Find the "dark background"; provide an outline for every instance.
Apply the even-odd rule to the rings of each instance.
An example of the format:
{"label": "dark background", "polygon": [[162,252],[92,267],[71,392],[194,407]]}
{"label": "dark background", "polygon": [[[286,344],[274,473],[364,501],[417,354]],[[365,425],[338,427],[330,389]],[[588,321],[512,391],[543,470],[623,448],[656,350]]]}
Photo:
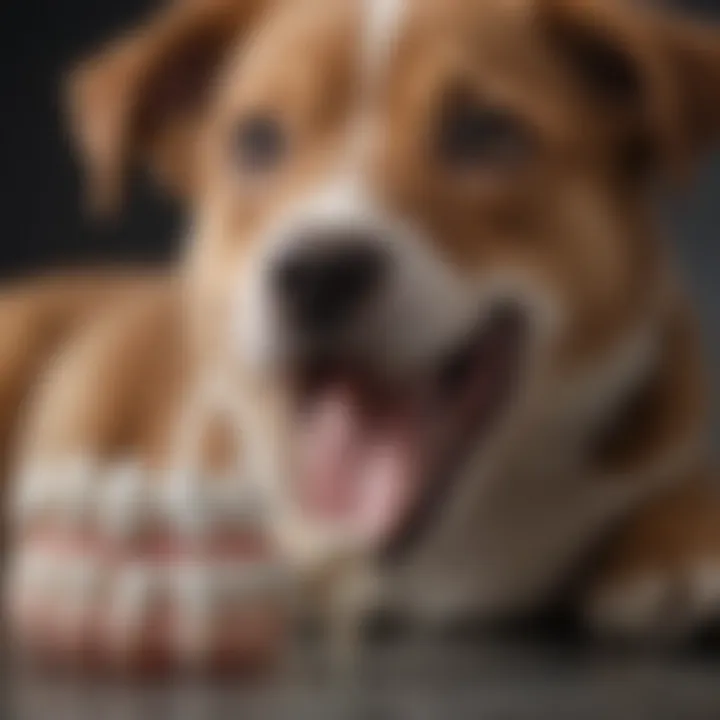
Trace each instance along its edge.
{"label": "dark background", "polygon": [[[130,23],[139,21],[153,4],[150,0],[0,0],[0,278],[51,267],[93,263],[105,260],[163,262],[174,254],[178,218],[173,208],[149,187],[135,188],[126,211],[116,223],[103,226],[90,223],[81,210],[80,181],[70,153],[63,127],[58,88],[65,71],[77,60]],[[667,234],[673,238],[692,294],[701,312],[714,366],[720,358],[720,234],[715,228],[720,222],[720,159],[705,165],[694,188],[661,207],[673,231]],[[720,19],[720,0],[676,0],[670,3],[703,17]]]}
{"label": "dark background", "polygon": [[107,259],[133,262],[162,261],[171,256],[174,246],[176,218],[172,208],[148,187],[135,188],[125,212],[112,223],[91,223],[83,211],[80,178],[74,163],[64,123],[60,85],[69,68],[126,27],[140,21],[156,3],[149,0],[0,0],[0,46],[0,212],[2,232],[0,239],[0,277],[47,267],[99,262]]}

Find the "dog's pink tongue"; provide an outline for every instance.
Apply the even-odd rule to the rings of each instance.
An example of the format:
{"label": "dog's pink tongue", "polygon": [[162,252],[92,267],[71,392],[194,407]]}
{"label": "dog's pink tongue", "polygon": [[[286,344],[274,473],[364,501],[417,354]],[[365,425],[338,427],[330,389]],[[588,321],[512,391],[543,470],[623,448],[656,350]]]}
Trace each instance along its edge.
{"label": "dog's pink tongue", "polygon": [[338,525],[371,544],[382,541],[400,522],[411,499],[414,459],[411,422],[401,412],[387,413],[380,417],[370,415],[363,406],[359,394],[346,385],[337,385],[323,391],[313,402],[305,419],[300,449],[299,498],[304,511],[313,519]]}

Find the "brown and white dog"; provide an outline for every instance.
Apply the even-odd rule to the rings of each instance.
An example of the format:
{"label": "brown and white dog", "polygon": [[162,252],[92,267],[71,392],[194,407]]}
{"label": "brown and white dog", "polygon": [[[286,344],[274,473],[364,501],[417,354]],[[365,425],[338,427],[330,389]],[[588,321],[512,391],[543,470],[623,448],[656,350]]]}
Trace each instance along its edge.
{"label": "brown and white dog", "polygon": [[[72,116],[98,205],[117,204],[128,169],[146,166],[192,208],[186,256],[178,272],[163,278],[69,278],[10,291],[2,301],[2,429],[16,487],[14,554],[21,558],[39,524],[46,530],[106,517],[94,527],[121,529],[124,538],[161,517],[173,519],[172,544],[183,543],[213,482],[173,481],[177,468],[208,477],[229,466],[265,491],[284,554],[300,565],[359,551],[373,572],[373,601],[425,622],[469,614],[486,618],[531,613],[554,599],[579,569],[584,579],[576,608],[597,630],[631,637],[689,633],[720,614],[720,495],[712,484],[706,441],[705,386],[694,322],[655,226],[651,200],[657,185],[684,171],[720,132],[720,32],[619,0],[178,0],[72,76]],[[105,598],[131,597],[118,611],[124,638],[148,627],[157,572],[146,562],[144,576],[106,580]],[[180,607],[180,625],[197,616],[221,633],[227,620],[213,609],[215,588],[205,573],[184,616],[182,592],[164,588],[167,605]],[[46,565],[14,574],[10,589],[30,603],[48,589]],[[190,488],[190,504],[174,503],[167,488]],[[83,628],[99,613],[84,606],[74,617]],[[210,501],[209,527],[223,515]],[[111,494],[102,478],[118,474]],[[42,618],[63,604],[41,607]],[[22,626],[31,635],[38,615]]]}

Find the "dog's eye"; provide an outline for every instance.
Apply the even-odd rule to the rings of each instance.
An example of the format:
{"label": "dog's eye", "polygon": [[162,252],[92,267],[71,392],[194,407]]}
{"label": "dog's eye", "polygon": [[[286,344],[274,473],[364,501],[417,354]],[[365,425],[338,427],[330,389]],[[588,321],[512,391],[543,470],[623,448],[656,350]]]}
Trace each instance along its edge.
{"label": "dog's eye", "polygon": [[510,112],[504,109],[481,105],[463,94],[458,94],[448,100],[442,109],[437,138],[437,151],[442,162],[452,169],[464,171],[487,166],[502,166],[515,164],[523,160],[529,151],[530,139],[523,122]]}
{"label": "dog's eye", "polygon": [[268,115],[256,115],[241,121],[236,128],[233,140],[233,159],[242,170],[250,172],[261,172],[273,169],[282,159],[286,149],[286,141],[280,124],[272,117]]}

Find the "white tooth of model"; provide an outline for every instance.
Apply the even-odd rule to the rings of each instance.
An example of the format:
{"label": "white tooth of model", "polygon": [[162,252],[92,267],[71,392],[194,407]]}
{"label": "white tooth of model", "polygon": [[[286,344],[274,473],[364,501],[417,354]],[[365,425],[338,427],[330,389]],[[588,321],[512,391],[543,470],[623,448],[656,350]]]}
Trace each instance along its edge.
{"label": "white tooth of model", "polygon": [[177,471],[170,476],[163,494],[166,506],[176,528],[183,535],[197,539],[201,539],[218,530],[235,531],[261,529],[264,521],[264,509],[259,495],[250,485],[233,480],[202,477],[188,472]]}
{"label": "white tooth of model", "polygon": [[18,553],[9,574],[10,590],[15,600],[24,604],[35,607],[51,604],[57,594],[62,578],[62,565],[48,548],[33,546],[27,546]]}
{"label": "white tooth of model", "polygon": [[213,642],[213,633],[218,597],[213,568],[206,564],[189,563],[175,570],[175,597],[177,616],[176,628],[179,651],[188,662],[200,661],[205,657]]}
{"label": "white tooth of model", "polygon": [[287,578],[284,570],[274,563],[252,561],[252,562],[223,561],[212,565],[207,569],[206,575],[205,596],[210,599],[205,602],[210,608],[210,612],[223,613],[228,611],[232,612],[250,606],[262,606],[269,601],[273,602],[282,599],[288,588]]}
{"label": "white tooth of model", "polygon": [[212,510],[215,522],[225,529],[259,531],[264,528],[266,519],[265,508],[259,491],[248,483],[234,480],[224,479],[208,485]]}
{"label": "white tooth of model", "polygon": [[10,600],[11,606],[27,608],[37,600],[35,576],[36,572],[33,554],[38,551],[27,546],[14,555],[7,571],[5,585],[6,595]]}
{"label": "white tooth of model", "polygon": [[166,569],[156,565],[138,562],[130,564],[120,569],[114,579],[110,615],[111,632],[116,642],[127,647],[132,645],[141,635],[149,613],[168,598],[169,589]]}
{"label": "white tooth of model", "polygon": [[100,518],[102,527],[112,539],[122,541],[130,539],[161,517],[157,499],[157,489],[151,484],[149,475],[139,463],[126,462],[107,471],[102,481]]}
{"label": "white tooth of model", "polygon": [[208,510],[206,492],[203,482],[193,474],[176,471],[169,476],[162,489],[162,503],[175,531],[182,537],[198,540],[203,539],[212,530],[212,518]]}
{"label": "white tooth of model", "polygon": [[19,474],[15,487],[11,504],[11,509],[14,521],[20,529],[46,515],[52,506],[53,502],[54,479],[49,465],[45,463],[35,463],[24,468]]}
{"label": "white tooth of model", "polygon": [[252,601],[252,587],[247,583],[248,575],[255,575],[257,571],[256,563],[241,563],[225,561],[214,566],[211,580],[214,588],[215,606],[218,612],[223,614],[234,612]]}
{"label": "white tooth of model", "polygon": [[63,564],[63,571],[58,594],[58,620],[62,631],[70,635],[77,635],[98,603],[102,587],[102,569],[98,562],[95,558],[86,556],[71,559]]}
{"label": "white tooth of model", "polygon": [[276,563],[262,563],[256,562],[247,565],[235,568],[230,578],[234,586],[234,592],[236,597],[243,601],[250,601],[263,603],[270,601],[274,604],[286,600],[290,589],[287,573],[285,568]]}
{"label": "white tooth of model", "polygon": [[60,462],[57,467],[56,488],[53,513],[61,523],[74,527],[83,525],[96,518],[98,495],[99,474],[97,465],[88,458],[78,458]]}

